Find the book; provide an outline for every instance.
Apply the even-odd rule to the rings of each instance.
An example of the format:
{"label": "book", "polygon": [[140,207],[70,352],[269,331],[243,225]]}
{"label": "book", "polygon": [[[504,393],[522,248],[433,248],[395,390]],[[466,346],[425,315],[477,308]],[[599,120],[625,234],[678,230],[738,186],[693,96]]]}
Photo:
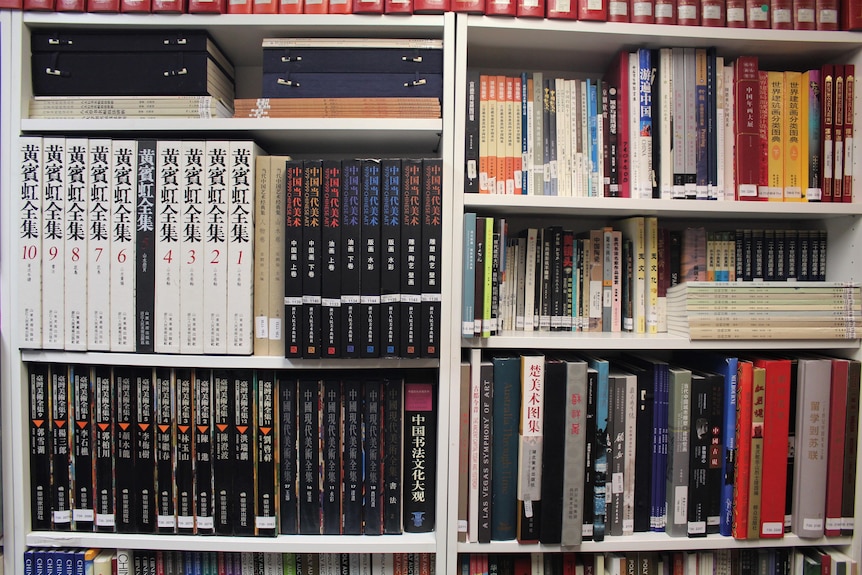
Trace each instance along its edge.
{"label": "book", "polygon": [[114,457],[115,420],[113,386],[110,367],[97,366],[92,368],[92,387],[93,401],[92,405],[93,445],[93,495],[94,527],[96,532],[113,532],[115,527]]}
{"label": "book", "polygon": [[229,231],[228,226],[228,202],[230,170],[230,143],[224,140],[206,140],[206,173],[205,227],[203,246],[205,260],[203,297],[204,307],[203,328],[205,353],[227,353],[227,305],[228,261],[227,256]]}
{"label": "book", "polygon": [[298,433],[297,441],[298,467],[298,530],[299,534],[321,534],[321,484],[320,441],[320,422],[321,412],[320,391],[321,382],[313,377],[300,377],[298,387],[297,409]]}
{"label": "book", "polygon": [[381,380],[374,378],[364,380],[365,396],[364,424],[367,431],[365,435],[365,489],[363,513],[364,529],[364,535],[377,535],[383,533],[383,492],[382,477],[383,452],[385,448],[380,432],[384,427],[383,414],[384,400]]}
{"label": "book", "polygon": [[254,326],[253,355],[269,355],[269,317],[268,313],[269,295],[269,237],[272,231],[269,219],[269,211],[271,207],[270,195],[272,194],[272,162],[270,156],[258,156],[255,161],[255,183],[256,193],[255,197],[254,214],[255,225],[254,230],[256,247],[253,267],[254,277],[254,293],[253,308]]}
{"label": "book", "polygon": [[398,159],[382,159],[380,179],[381,183],[380,244],[381,255],[380,266],[380,352],[382,357],[400,357],[401,322],[400,317],[401,305],[401,261],[402,241],[401,236],[402,214],[402,161]]}
{"label": "book", "polygon": [[136,302],[134,297],[136,256],[136,239],[135,228],[137,165],[137,144],[136,140],[116,139],[112,141],[111,179],[113,183],[110,222],[110,252],[111,256],[110,273],[110,351],[132,351],[136,350],[135,310]]}
{"label": "book", "polygon": [[155,373],[154,368],[141,367],[133,369],[133,380],[131,392],[135,395],[132,419],[134,428],[133,435],[133,454],[134,494],[131,500],[134,516],[133,520],[134,532],[141,533],[156,533],[156,490],[155,480],[156,464],[154,448],[156,444],[154,411]]}
{"label": "book", "polygon": [[135,500],[136,492],[135,459],[136,444],[135,435],[135,420],[137,412],[136,386],[134,369],[127,367],[113,369],[111,384],[114,388],[114,444],[115,448],[114,461],[115,478],[114,476],[116,531],[122,533],[134,533],[137,528]]}
{"label": "book", "polygon": [[518,481],[517,466],[519,416],[521,403],[520,357],[515,356],[493,358],[493,417],[491,462],[492,468],[491,533],[490,540],[511,540],[516,539],[517,498],[515,489]]}
{"label": "book", "polygon": [[[828,422],[828,430],[825,436],[818,437],[817,447],[825,447],[825,458],[819,459],[817,474],[821,476],[825,466],[826,474],[823,492],[823,505],[819,507],[823,512],[824,536],[839,536],[843,522],[841,508],[843,481],[848,407],[847,402],[849,379],[849,361],[837,358],[824,358],[820,382],[825,374],[826,366],[830,369],[829,401],[824,403],[824,411],[828,407],[828,412],[823,419]],[[803,516],[803,528],[806,523]],[[821,363],[815,364],[820,369]],[[800,369],[802,364],[802,359],[800,359]],[[819,455],[824,455],[823,449]],[[797,421],[799,416],[797,411]]]}
{"label": "book", "polygon": [[93,531],[95,519],[93,500],[93,432],[92,419],[93,391],[90,366],[71,365],[68,370],[70,397],[69,426],[72,466],[74,473],[72,479],[72,519],[75,531]]}
{"label": "book", "polygon": [[333,377],[328,377],[323,380],[321,387],[321,450],[322,466],[320,472],[322,476],[321,509],[322,524],[321,533],[331,535],[341,534],[342,522],[341,477],[342,463],[341,459],[342,401],[342,384],[339,378]]}
{"label": "book", "polygon": [[587,365],[584,361],[572,359],[566,361],[567,370],[566,377],[566,409],[563,478],[563,510],[561,540],[561,546],[568,547],[579,544],[583,538],[583,508],[587,500],[584,486],[586,463],[586,431]]}
{"label": "book", "polygon": [[441,302],[441,254],[443,235],[443,163],[441,158],[425,158],[423,162],[423,189],[422,260],[425,264],[422,280],[422,288],[421,357],[434,358],[440,356]]}
{"label": "book", "polygon": [[[342,380],[343,406],[343,451],[342,455],[343,469],[343,487],[341,498],[343,513],[342,533],[346,535],[358,535],[362,533],[362,495],[363,475],[362,466],[363,444],[362,430],[363,414],[363,383],[358,379],[350,377]],[[290,421],[290,433],[295,437],[295,421]],[[278,439],[283,439],[283,433]]]}
{"label": "book", "polygon": [[52,364],[48,372],[47,397],[50,407],[49,423],[50,435],[50,477],[51,493],[50,498],[51,520],[51,528],[60,531],[67,531],[72,529],[72,486],[69,471],[72,460],[72,443],[69,422],[71,392],[68,366],[61,364]]}
{"label": "book", "polygon": [[404,528],[402,491],[411,478],[403,474],[406,436],[402,417],[405,412],[404,382],[401,377],[388,377],[383,380],[382,396],[383,406],[383,452],[382,456],[383,472],[383,534],[401,534]]}
{"label": "book", "polygon": [[566,362],[549,357],[545,362],[544,401],[544,411],[542,423],[543,438],[541,467],[542,471],[541,492],[543,511],[540,517],[539,532],[539,541],[544,544],[560,544],[562,535],[563,502],[563,475],[565,464],[560,454],[565,452],[565,426],[567,403],[567,378],[568,368]]}
{"label": "book", "polygon": [[278,414],[277,421],[279,434],[278,439],[278,498],[278,529],[280,534],[298,534],[298,477],[299,459],[297,450],[298,430],[298,397],[297,380],[281,373],[276,373],[278,394],[277,403]]}
{"label": "book", "polygon": [[172,392],[175,406],[172,422],[173,433],[175,433],[176,448],[174,454],[175,468],[173,472],[176,498],[175,508],[176,512],[176,532],[184,534],[195,534],[194,501],[194,433],[194,414],[193,409],[194,387],[194,371],[189,368],[174,368]]}
{"label": "book", "polygon": [[195,369],[193,375],[193,407],[194,420],[193,424],[194,458],[194,492],[195,502],[194,507],[195,519],[194,524],[196,534],[215,534],[213,474],[215,452],[213,448],[213,374],[211,369]]}
{"label": "book", "polygon": [[543,449],[543,431],[542,424],[543,418],[545,373],[544,368],[544,357],[540,355],[521,355],[521,398],[519,432],[517,497],[518,504],[517,514],[517,539],[522,542],[538,541],[541,512],[541,482],[542,472],[541,465]]}
{"label": "book", "polygon": [[666,485],[667,515],[666,532],[672,537],[686,537],[688,533],[688,496],[689,474],[689,440],[691,421],[691,406],[687,398],[691,397],[691,371],[685,368],[671,367],[669,371],[668,436],[667,454],[669,464]]}
{"label": "book", "polygon": [[414,533],[428,532],[434,529],[435,521],[435,497],[437,448],[436,443],[436,426],[435,392],[433,384],[407,380],[404,385],[404,417],[405,425],[404,436],[411,448],[405,452],[404,463],[404,475],[412,479],[404,483],[403,508],[405,532]]}
{"label": "book", "polygon": [[226,256],[228,260],[227,293],[227,354],[251,354],[253,350],[253,338],[254,330],[253,307],[254,217],[255,196],[254,175],[255,159],[261,152],[252,141],[232,140],[229,149],[228,196],[228,231]]}
{"label": "book", "polygon": [[290,156],[273,156],[271,160],[272,176],[269,180],[271,186],[270,197],[269,224],[270,236],[268,244],[269,248],[269,302],[268,306],[269,320],[267,331],[269,338],[269,355],[285,357],[285,315],[284,297],[286,269],[285,228],[287,208],[286,201],[286,191],[287,161]]}
{"label": "book", "polygon": [[111,168],[112,146],[111,140],[104,138],[90,138],[87,144],[88,168],[87,181],[89,185],[87,211],[87,246],[88,254],[86,299],[87,349],[95,351],[110,351],[110,265],[111,261],[110,248],[109,215],[111,211]]}
{"label": "book", "polygon": [[179,272],[179,292],[181,319],[179,323],[179,343],[180,353],[202,353],[204,348],[204,271],[206,266],[204,258],[204,231],[206,197],[204,168],[206,164],[206,142],[199,140],[184,140],[181,145],[180,174],[180,191],[179,240],[177,248],[177,257],[180,261]]}
{"label": "book", "polygon": [[[40,281],[41,289],[41,300],[39,309],[41,318],[39,329],[41,336],[41,347],[45,349],[63,349],[65,342],[65,313],[63,288],[65,281],[65,225],[66,213],[65,206],[66,174],[64,166],[65,158],[65,138],[41,138],[40,172],[35,179],[43,184],[35,191],[41,195],[35,205],[43,207],[37,216],[41,229],[36,230],[36,235],[41,238],[40,254],[46,254],[41,259]],[[22,250],[22,263],[26,261],[31,248],[24,246]],[[25,233],[31,223],[22,218]],[[27,192],[22,189],[22,199],[27,196]]]}
{"label": "book", "polygon": [[380,245],[380,160],[365,158],[362,162],[361,189],[361,235],[362,239],[360,252],[362,269],[360,282],[361,296],[360,312],[361,338],[365,343],[360,352],[361,357],[378,357],[380,353],[380,276],[379,267],[382,263],[379,255]]}
{"label": "book", "polygon": [[180,279],[181,255],[179,251],[180,231],[180,223],[179,216],[182,198],[181,178],[182,146],[180,141],[160,139],[156,143],[156,154],[155,167],[156,171],[154,213],[155,223],[155,252],[154,329],[155,339],[153,348],[156,353],[180,353]]}
{"label": "book", "polygon": [[67,138],[65,148],[65,156],[63,164],[66,173],[64,178],[66,200],[64,205],[66,212],[65,240],[63,253],[66,260],[64,264],[64,349],[82,351],[88,348],[88,335],[87,290],[89,250],[88,246],[89,180],[89,146],[87,138]]}
{"label": "book", "polygon": [[[422,228],[421,207],[423,203],[422,160],[403,158],[402,163],[401,235],[400,288],[400,344],[399,355],[403,358],[419,357],[421,352],[421,284],[420,277],[421,269],[419,258],[422,241]],[[463,277],[468,282],[468,274]]]}
{"label": "book", "polygon": [[835,155],[834,155],[835,78],[835,65],[827,64],[821,67],[820,75],[821,111],[821,122],[822,138],[820,142],[822,171],[821,188],[821,201],[832,201],[833,195]]}
{"label": "book", "polygon": [[330,358],[340,357],[342,350],[341,278],[342,266],[341,252],[342,248],[341,233],[342,210],[341,201],[342,184],[341,179],[341,160],[324,160],[322,164],[321,229],[321,264],[320,268],[321,282],[321,357]]}
{"label": "book", "polygon": [[842,202],[852,202],[853,194],[853,161],[854,147],[853,128],[855,113],[855,64],[844,64],[844,109],[843,113],[844,125],[844,145],[843,178],[842,186],[843,190]]}
{"label": "book", "polygon": [[177,467],[174,446],[176,440],[175,403],[176,374],[169,368],[156,368],[154,372],[153,421],[155,440],[154,446],[155,474],[156,478],[155,489],[155,529],[157,533],[175,533],[177,528],[177,515],[174,471]]}
{"label": "book", "polygon": [[735,61],[735,99],[736,181],[737,185],[736,200],[754,200],[758,198],[757,188],[760,171],[759,153],[760,145],[759,127],[760,123],[760,86],[758,78],[758,62],[755,56],[742,56]]}

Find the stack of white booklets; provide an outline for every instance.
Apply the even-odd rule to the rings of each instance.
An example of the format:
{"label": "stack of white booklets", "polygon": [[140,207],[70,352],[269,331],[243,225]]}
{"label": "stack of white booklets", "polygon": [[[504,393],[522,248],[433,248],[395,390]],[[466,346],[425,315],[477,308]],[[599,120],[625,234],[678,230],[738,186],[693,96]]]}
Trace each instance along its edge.
{"label": "stack of white booklets", "polygon": [[687,282],[668,289],[667,297],[668,332],[695,340],[750,339],[858,339],[857,325],[862,317],[862,293],[858,284],[838,282]]}

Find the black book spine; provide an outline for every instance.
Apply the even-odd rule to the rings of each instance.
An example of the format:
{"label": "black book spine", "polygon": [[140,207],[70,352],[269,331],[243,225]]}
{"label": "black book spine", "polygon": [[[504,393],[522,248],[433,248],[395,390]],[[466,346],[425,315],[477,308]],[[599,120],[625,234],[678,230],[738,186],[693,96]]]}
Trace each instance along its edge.
{"label": "black book spine", "polygon": [[277,536],[276,454],[277,452],[275,420],[276,414],[277,388],[275,371],[261,370],[256,373],[256,396],[257,400],[256,417],[256,486],[255,533],[261,536]]}
{"label": "black book spine", "polygon": [[193,412],[194,382],[193,370],[186,368],[179,368],[175,370],[174,383],[174,390],[175,412],[174,419],[176,443],[175,462],[177,533],[186,534],[193,534],[195,526],[194,519],[194,427]]}
{"label": "black book spine", "polygon": [[710,449],[710,433],[709,429],[710,413],[709,408],[711,391],[708,381],[700,374],[692,373],[690,408],[691,417],[689,463],[689,484],[687,517],[689,537],[705,537],[707,533],[708,495],[708,468]]}
{"label": "black book spine", "polygon": [[110,368],[106,366],[95,366],[92,372],[94,397],[93,408],[93,420],[95,437],[94,466],[95,481],[94,506],[96,532],[113,532],[115,528],[115,500],[114,483],[115,429],[114,388]]}
{"label": "black book spine", "polygon": [[31,508],[31,526],[33,530],[51,530],[51,449],[49,401],[49,369],[47,364],[29,363],[28,369],[30,404],[29,408],[30,446]]}
{"label": "black book spine", "polygon": [[312,378],[301,378],[298,387],[299,424],[298,429],[299,473],[298,478],[299,496],[299,533],[309,535],[321,534],[321,477],[320,454],[320,382]]}
{"label": "black book spine", "polygon": [[632,332],[634,327],[633,308],[632,294],[633,290],[632,287],[634,279],[634,261],[632,241],[626,237],[623,242],[622,256],[623,266],[623,276],[621,286],[622,312],[622,330],[626,332]]}
{"label": "black book spine", "polygon": [[255,408],[254,372],[247,370],[233,370],[230,375],[233,382],[233,394],[228,397],[228,402],[233,404],[232,410],[232,444],[231,451],[234,458],[232,477],[232,485],[230,518],[234,535],[255,535],[255,434],[256,430],[254,418]]}
{"label": "black book spine", "polygon": [[764,232],[764,257],[765,261],[764,278],[765,281],[774,281],[777,279],[776,274],[776,242],[775,231],[771,229],[766,229]]}
{"label": "black book spine", "polygon": [[155,210],[156,141],[151,139],[138,140],[138,160],[136,206],[136,276],[135,280],[136,324],[136,351],[140,353],[152,353],[154,349],[155,266]]}
{"label": "black book spine", "polygon": [[743,272],[741,276],[738,273],[737,278],[741,278],[745,281],[752,281],[754,277],[754,252],[753,231],[750,229],[742,229],[742,244],[743,248],[742,257],[737,259],[742,262],[742,268]]}
{"label": "black book spine", "polygon": [[138,533],[155,533],[156,527],[155,438],[154,411],[154,368],[135,369],[134,380],[135,407],[134,414],[134,451],[135,498],[136,528]]}
{"label": "black book spine", "polygon": [[560,544],[562,536],[564,459],[561,455],[565,449],[565,429],[566,409],[569,405],[566,400],[567,364],[562,361],[546,361],[545,378],[545,407],[543,415],[542,480],[541,492],[542,496],[542,512],[540,518],[539,538],[542,544]]}
{"label": "black book spine", "polygon": [[736,229],[734,233],[735,267],[735,277],[736,281],[743,281],[745,278],[745,243],[744,230],[740,229]]}
{"label": "black book spine", "polygon": [[820,257],[821,253],[820,246],[820,233],[816,230],[810,230],[809,235],[810,254],[809,261],[810,269],[808,277],[809,281],[817,281],[818,279],[820,267]]}
{"label": "black book spine", "polygon": [[637,413],[635,433],[637,438],[642,438],[650,448],[637,449],[635,455],[635,489],[634,528],[635,532],[646,532],[651,530],[650,521],[652,511],[651,507],[652,463],[653,452],[652,444],[655,440],[653,422],[654,416],[655,384],[651,371],[644,369],[636,369],[631,366],[623,366],[626,370],[636,374],[637,378]]}
{"label": "black book spine", "polygon": [[360,285],[362,265],[361,254],[361,160],[342,160],[342,188],[341,205],[342,209],[341,228],[342,259],[341,272],[341,345],[343,357],[357,358],[360,354],[361,318],[360,309]]}
{"label": "black book spine", "polygon": [[501,218],[497,218],[494,222],[494,230],[492,234],[491,257],[491,310],[489,327],[491,335],[495,335],[498,331],[500,318],[500,301],[501,263],[504,251],[502,243],[504,237],[503,228],[505,225],[505,220]]}
{"label": "black book spine", "polygon": [[280,376],[278,380],[278,424],[279,436],[278,441],[279,459],[279,534],[298,534],[297,480],[297,384],[294,378]]}
{"label": "black book spine", "polygon": [[136,411],[136,391],[133,371],[129,368],[115,368],[113,375],[115,394],[115,478],[116,500],[116,528],[119,533],[133,533],[136,527],[135,520],[135,479],[134,458],[135,452],[134,415]]}
{"label": "black book spine", "polygon": [[404,409],[405,441],[404,473],[411,480],[404,483],[403,508],[405,532],[431,532],[435,527],[436,488],[436,439],[437,435],[435,390],[433,384],[406,382],[404,388]]}
{"label": "black book spine", "polygon": [[324,160],[322,164],[323,176],[322,204],[321,209],[323,218],[321,236],[322,265],[321,270],[321,291],[322,331],[321,356],[327,358],[341,358],[342,347],[341,318],[342,252],[341,227],[342,216],[341,197],[342,191],[341,160]]}
{"label": "black book spine", "polygon": [[485,276],[485,262],[489,252],[486,248],[486,226],[492,225],[493,219],[486,217],[476,217],[476,246],[475,269],[474,296],[474,336],[481,336],[483,331],[483,321],[485,300],[484,296]]}
{"label": "black book spine", "polygon": [[[599,188],[599,195],[603,197],[610,197],[610,171],[611,167],[610,152],[610,124],[609,120],[610,112],[609,108],[610,98],[610,87],[607,81],[602,80],[599,84],[599,89],[601,96],[599,113],[601,114],[603,121],[602,139],[603,145],[601,152],[600,150],[603,166],[602,172],[604,176]],[[570,151],[572,157],[576,153],[575,149]],[[559,170],[567,169],[563,166],[560,166]],[[568,134],[568,129],[563,133]],[[569,185],[574,186],[574,181]]]}
{"label": "black book spine", "polygon": [[344,380],[342,385],[343,401],[343,485],[342,501],[343,517],[342,533],[346,535],[358,535],[362,533],[363,457],[362,429],[363,419],[363,384],[357,379],[349,378]]}
{"label": "black book spine", "polygon": [[365,159],[361,165],[361,263],[362,267],[360,283],[361,340],[365,340],[360,351],[360,357],[380,357],[380,282],[381,250],[380,241],[381,237],[380,182],[381,164],[379,159]]}
{"label": "black book spine", "polygon": [[681,282],[680,275],[681,251],[682,241],[682,237],[680,232],[676,230],[669,230],[669,288],[677,285]]}
{"label": "black book spine", "polygon": [[753,246],[752,251],[752,279],[753,281],[766,279],[766,248],[765,231],[762,229],[752,229],[752,242]]}
{"label": "black book spine", "polygon": [[786,281],[787,277],[786,260],[787,262],[786,249],[787,251],[786,232],[782,229],[778,230],[774,230],[775,242],[775,253],[774,251],[775,270],[774,279],[777,281]]}
{"label": "black book spine", "polygon": [[709,387],[708,392],[708,417],[709,424],[708,433],[709,445],[707,475],[707,534],[720,533],[720,517],[722,502],[721,492],[724,479],[722,467],[724,455],[722,445],[722,437],[724,394],[724,379],[722,375],[711,373],[707,378]]}
{"label": "black book spine", "polygon": [[593,496],[595,484],[595,460],[596,438],[597,380],[598,376],[596,370],[588,370],[587,377],[587,389],[585,409],[585,459],[584,492],[586,496],[583,512],[583,521],[584,529],[582,533],[583,540],[593,540],[593,530],[595,514],[595,507],[593,503]]}
{"label": "black book spine", "polygon": [[[492,417],[493,403],[494,369],[492,364],[484,362],[480,369],[479,384],[479,416],[478,420],[479,438],[478,469],[478,518],[477,537],[479,543],[490,543],[492,531],[492,471],[492,434],[493,424]],[[407,421],[407,426],[411,423]]]}
{"label": "black book spine", "polygon": [[323,480],[322,515],[323,534],[334,535],[341,534],[341,525],[342,521],[341,506],[342,468],[341,464],[342,446],[341,431],[342,427],[341,414],[342,395],[341,382],[336,376],[324,379],[323,386],[322,440]]}
{"label": "black book spine", "polygon": [[398,357],[400,352],[401,253],[402,249],[401,232],[402,161],[398,159],[382,159],[381,164],[381,246],[380,279],[381,301],[380,352],[382,357]]}
{"label": "black book spine", "polygon": [[819,246],[818,250],[819,256],[819,265],[816,271],[816,275],[815,279],[818,281],[826,281],[827,248],[827,238],[828,232],[825,230],[820,230],[817,232],[819,239]]}
{"label": "black book spine", "polygon": [[176,514],[175,503],[176,499],[174,470],[176,463],[174,459],[175,437],[176,427],[174,419],[175,410],[174,401],[174,374],[171,368],[155,368],[155,423],[156,499],[156,529],[158,533],[176,533]]}
{"label": "black book spine", "polygon": [[422,260],[424,264],[424,272],[422,276],[422,306],[421,357],[432,358],[439,357],[441,306],[441,259],[443,251],[442,242],[442,221],[443,199],[442,195],[443,179],[443,162],[441,158],[423,159],[423,195]]}
{"label": "black book spine", "polygon": [[403,480],[402,474],[403,466],[403,395],[404,384],[402,379],[397,377],[389,377],[383,380],[383,423],[384,427],[383,444],[383,481],[384,485],[383,504],[384,521],[383,530],[385,534],[399,534],[403,531],[402,518],[402,501],[401,497]]}
{"label": "black book spine", "polygon": [[[562,233],[562,306],[561,311],[562,315],[561,330],[568,331],[572,330],[573,310],[574,277],[572,273],[576,270],[575,263],[575,240],[572,230],[564,230]],[[507,271],[507,281],[511,281],[511,274]],[[512,286],[510,289],[514,290],[516,286]]]}
{"label": "black book spine", "polygon": [[465,137],[465,156],[464,193],[477,193],[479,189],[479,124],[480,102],[480,73],[474,69],[468,69],[467,74]]}
{"label": "black book spine", "polygon": [[786,252],[786,261],[787,279],[799,279],[799,235],[798,230],[785,230]]}
{"label": "black book spine", "polygon": [[285,357],[302,357],[303,348],[302,295],[302,276],[303,252],[302,248],[303,216],[303,165],[301,160],[286,160],[285,177],[286,184],[285,199],[285,227],[284,232],[285,244],[284,297],[285,313],[283,334],[285,338]]}
{"label": "black book spine", "polygon": [[213,463],[214,451],[212,446],[213,436],[213,403],[212,371],[208,369],[195,369],[194,374],[194,410],[194,464],[195,530],[197,534],[214,534],[213,483]]}
{"label": "black book spine", "polygon": [[232,499],[236,461],[234,454],[233,431],[233,412],[236,404],[234,393],[235,383],[231,374],[226,370],[214,370],[212,374],[212,387],[211,404],[213,435],[212,471],[214,500],[213,511],[215,533],[219,535],[232,535],[234,524]]}
{"label": "black book spine", "polygon": [[71,529],[71,509],[70,444],[68,420],[69,416],[69,393],[68,366],[61,364],[54,364],[50,366],[51,406],[51,446],[52,484],[51,509],[52,515],[52,529],[62,531]]}
{"label": "black book spine", "polygon": [[541,241],[541,274],[539,282],[540,284],[540,311],[539,315],[540,319],[539,328],[544,331],[550,330],[551,324],[552,287],[551,282],[551,272],[553,268],[552,249],[552,232],[550,228],[542,228],[539,233],[539,237]]}
{"label": "black book spine", "polygon": [[402,159],[401,236],[401,273],[400,291],[401,295],[400,314],[400,334],[401,342],[399,354],[402,358],[417,358],[420,354],[421,283],[420,276],[423,264],[421,260],[422,230],[422,159]]}
{"label": "black book spine", "polygon": [[74,501],[73,518],[75,530],[85,532],[94,531],[93,482],[93,426],[92,422],[93,394],[92,370],[89,366],[75,365],[70,368],[70,375],[73,394],[72,404],[74,423],[72,428],[74,451]]}
{"label": "black book spine", "polygon": [[304,344],[302,358],[319,358],[321,354],[321,259],[321,226],[322,162],[318,160],[304,160],[303,165],[303,215],[302,238],[302,319]]}
{"label": "black book spine", "polygon": [[382,384],[379,379],[371,378],[364,381],[365,392],[364,435],[365,455],[365,482],[364,521],[364,535],[378,535],[383,533],[383,517],[382,452],[383,448],[381,435],[383,428],[382,411],[383,407]]}
{"label": "black book spine", "polygon": [[562,329],[563,299],[565,294],[563,286],[563,267],[564,263],[563,248],[563,231],[561,227],[553,227],[550,229],[551,237],[551,260],[552,264],[551,273],[551,307],[550,311],[551,317],[551,330],[558,331]]}

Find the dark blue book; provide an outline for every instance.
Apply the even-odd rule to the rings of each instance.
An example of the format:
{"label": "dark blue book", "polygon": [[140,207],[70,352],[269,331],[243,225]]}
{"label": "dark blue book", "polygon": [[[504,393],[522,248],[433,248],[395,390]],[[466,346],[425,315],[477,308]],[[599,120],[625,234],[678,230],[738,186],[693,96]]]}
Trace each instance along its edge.
{"label": "dark blue book", "polygon": [[590,368],[596,371],[595,406],[596,404],[594,452],[592,456],[593,464],[593,541],[603,541],[606,533],[606,487],[609,462],[608,462],[610,443],[608,432],[608,407],[609,364],[607,360],[595,357],[584,356]]}
{"label": "dark blue book", "polygon": [[707,122],[706,131],[707,153],[707,171],[708,199],[713,200],[718,199],[718,193],[723,194],[725,190],[718,190],[718,146],[722,146],[723,142],[718,141],[717,99],[724,96],[717,93],[717,74],[724,71],[716,69],[716,47],[708,47],[706,51],[706,60]]}
{"label": "dark blue book", "polygon": [[361,160],[342,160],[341,231],[341,349],[342,357],[351,358],[359,357],[361,337],[360,288],[362,264],[361,247]]}
{"label": "dark blue book", "polygon": [[354,377],[348,377],[342,381],[342,388],[344,412],[343,449],[342,459],[343,463],[343,485],[342,498],[343,520],[342,533],[346,535],[358,535],[362,533],[363,479],[363,419],[364,397],[362,381]]}
{"label": "dark blue book", "polygon": [[421,348],[421,303],[423,263],[420,259],[422,247],[422,214],[423,200],[422,159],[401,159],[402,169],[401,226],[400,299],[400,358],[415,358],[420,356]]}
{"label": "dark blue book", "polygon": [[341,534],[341,487],[342,483],[341,470],[341,447],[342,443],[341,432],[342,422],[341,418],[342,406],[342,398],[341,381],[336,377],[328,377],[323,381],[322,398],[322,425],[321,429],[322,439],[323,482],[322,503],[322,534],[336,535]]}
{"label": "dark blue book", "polygon": [[443,238],[442,233],[443,215],[443,158],[429,158],[423,160],[423,177],[422,274],[422,292],[421,351],[420,356],[426,358],[436,358],[440,356],[441,302],[441,273],[443,262]]}
{"label": "dark blue book", "polygon": [[361,240],[360,258],[361,266],[360,289],[360,333],[359,342],[361,340],[360,357],[380,357],[380,267],[382,263],[381,244],[381,207],[380,203],[381,181],[381,161],[376,159],[364,159],[361,164]]}
{"label": "dark blue book", "polygon": [[321,358],[321,314],[321,294],[322,228],[321,207],[323,181],[321,160],[304,160],[303,165],[303,207],[301,256],[302,312],[302,329],[303,336],[302,358]]}
{"label": "dark blue book", "polygon": [[472,428],[478,428],[478,500],[477,539],[479,543],[490,543],[491,537],[492,505],[492,424],[493,390],[494,379],[493,366],[490,362],[482,362],[480,367],[478,397],[479,402],[476,426],[471,423]]}
{"label": "dark blue book", "polygon": [[491,540],[514,540],[516,536],[517,514],[518,429],[519,425],[521,396],[520,385],[520,357],[493,357],[493,436],[491,460],[492,464]]}
{"label": "dark blue book", "polygon": [[304,341],[302,291],[302,261],[303,205],[303,165],[301,160],[287,160],[285,172],[285,228],[284,232],[285,244],[284,302],[285,308],[283,334],[285,341],[285,357],[302,357]]}
{"label": "dark blue book", "polygon": [[381,159],[380,172],[380,249],[381,253],[380,264],[380,356],[385,357],[398,357],[400,353],[400,336],[401,262],[402,242],[401,238],[402,190],[402,160],[396,159]]}

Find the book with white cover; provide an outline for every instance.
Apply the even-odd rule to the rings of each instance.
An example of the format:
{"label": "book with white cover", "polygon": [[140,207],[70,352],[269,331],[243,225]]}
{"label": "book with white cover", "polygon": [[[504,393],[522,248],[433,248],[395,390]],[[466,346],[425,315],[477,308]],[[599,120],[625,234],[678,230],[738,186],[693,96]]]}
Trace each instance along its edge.
{"label": "book with white cover", "polygon": [[88,259],[87,238],[87,222],[89,185],[88,160],[89,151],[87,138],[67,138],[65,151],[66,191],[65,280],[65,350],[83,351],[87,350],[87,263]]}
{"label": "book with white cover", "polygon": [[156,165],[155,216],[156,223],[155,234],[155,337],[154,344],[156,353],[180,353],[180,264],[182,260],[179,251],[181,224],[181,168],[182,142],[178,140],[169,140],[159,139],[157,143]]}
{"label": "book with white cover", "polygon": [[89,194],[87,230],[88,234],[87,299],[87,325],[88,349],[92,351],[110,351],[110,278],[111,274],[110,229],[112,191],[111,172],[112,142],[108,138],[89,139]]}
{"label": "book with white cover", "polygon": [[204,240],[204,353],[227,354],[227,249],[228,227],[228,190],[230,143],[224,140],[211,140],[206,142],[205,179]]}
{"label": "book with white cover", "polygon": [[179,334],[180,354],[200,354],[204,352],[204,274],[205,268],[204,239],[206,232],[205,222],[206,176],[206,142],[199,140],[186,140],[182,142],[181,159],[181,197],[180,214],[181,228],[178,252],[180,259],[180,319]]}
{"label": "book with white cover", "polygon": [[42,141],[42,207],[41,211],[42,267],[42,349],[63,349],[65,342],[64,288],[65,280],[65,168],[65,137],[44,137]]}
{"label": "book with white cover", "polygon": [[291,156],[272,156],[272,168],[269,217],[270,221],[269,264],[269,325],[267,330],[269,338],[269,353],[274,356],[283,357],[285,352],[285,341],[283,330],[285,309],[284,305],[285,255],[284,223],[286,215],[286,162]]}
{"label": "book with white cover", "polygon": [[253,306],[254,328],[253,351],[254,355],[269,355],[269,315],[268,311],[269,301],[269,258],[271,223],[269,219],[272,170],[271,156],[260,156],[255,159],[254,170],[254,178],[256,189],[255,208],[255,225],[254,229],[255,241],[254,264],[254,299]]}
{"label": "book with white cover", "polygon": [[112,195],[110,231],[110,251],[111,255],[110,282],[110,350],[117,352],[132,352],[136,350],[135,337],[135,265],[136,257],[135,224],[136,202],[137,146],[136,140],[120,140],[112,140],[112,159],[111,163]]}
{"label": "book with white cover", "polygon": [[42,138],[37,136],[25,136],[19,138],[18,170],[19,180],[18,206],[20,221],[17,235],[21,257],[18,268],[18,292],[17,296],[21,343],[22,347],[39,348],[42,344],[42,308],[41,301],[42,279],[41,259],[42,241],[41,233],[42,201]]}

